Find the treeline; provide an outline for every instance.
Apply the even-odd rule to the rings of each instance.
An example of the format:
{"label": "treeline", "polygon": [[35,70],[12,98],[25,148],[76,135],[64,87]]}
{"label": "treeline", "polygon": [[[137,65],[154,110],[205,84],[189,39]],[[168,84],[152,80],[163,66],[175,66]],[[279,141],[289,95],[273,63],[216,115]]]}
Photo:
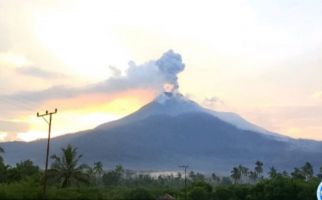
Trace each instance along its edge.
{"label": "treeline", "polygon": [[[192,200],[259,200],[310,200],[315,199],[316,189],[319,183],[322,179],[322,166],[319,173],[315,174],[312,165],[308,162],[301,167],[297,167],[290,173],[283,171],[279,172],[272,166],[266,174],[264,171],[264,163],[258,161],[254,163],[254,167],[250,169],[242,165],[237,166],[232,168],[230,176],[219,176],[214,173],[207,176],[201,173],[192,171],[188,172],[185,181],[185,177],[182,173],[154,176],[147,174],[138,173],[134,171],[125,169],[120,164],[113,169],[105,171],[101,162],[96,162],[91,166],[79,163],[81,157],[74,146],[69,145],[61,150],[61,154],[51,156],[52,161],[48,173],[48,190],[47,199],[161,199],[165,194],[168,199],[172,198],[179,200],[187,199]],[[44,172],[30,160],[22,161],[14,166],[6,165],[0,155],[0,199],[43,199],[43,194]],[[0,148],[0,152],[4,153],[3,149]]]}

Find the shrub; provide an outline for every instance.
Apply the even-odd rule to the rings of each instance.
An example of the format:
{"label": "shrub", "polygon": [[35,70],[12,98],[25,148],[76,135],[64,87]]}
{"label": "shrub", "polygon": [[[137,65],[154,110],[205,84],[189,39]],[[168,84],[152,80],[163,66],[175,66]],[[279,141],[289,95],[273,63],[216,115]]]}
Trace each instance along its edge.
{"label": "shrub", "polygon": [[125,197],[125,199],[132,200],[153,200],[155,199],[151,193],[145,189],[141,188],[137,188],[139,189],[134,189],[129,192]]}

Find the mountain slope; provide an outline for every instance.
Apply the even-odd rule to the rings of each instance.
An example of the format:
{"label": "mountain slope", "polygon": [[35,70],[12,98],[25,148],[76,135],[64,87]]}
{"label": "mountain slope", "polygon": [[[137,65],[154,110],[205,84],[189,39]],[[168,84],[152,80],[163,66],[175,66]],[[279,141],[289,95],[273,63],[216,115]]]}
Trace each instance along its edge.
{"label": "mountain slope", "polygon": [[[287,137],[274,133],[268,131],[258,126],[247,121],[238,115],[234,113],[228,112],[218,112],[204,108],[200,106],[196,103],[186,98],[179,93],[174,93],[164,92],[158,96],[155,100],[144,106],[136,112],[120,120],[123,124],[126,121],[141,120],[150,116],[163,114],[165,115],[176,116],[185,113],[194,112],[198,112],[207,113],[212,115],[219,119],[232,125],[238,128],[243,130],[247,130],[269,135],[279,137],[279,139],[287,139]],[[111,122],[98,126],[98,128],[102,128],[111,126]]]}
{"label": "mountain slope", "polygon": [[[177,170],[177,166],[181,164],[188,164],[194,169],[209,171],[228,172],[233,166],[241,164],[251,167],[256,160],[262,160],[267,167],[274,166],[280,169],[291,169],[295,166],[303,165],[305,161],[310,161],[314,166],[319,167],[322,154],[322,143],[308,140],[296,140],[276,135],[272,136],[263,132],[241,129],[236,125],[223,120],[218,117],[212,112],[201,107],[197,104],[180,96],[169,93],[165,93],[136,112],[122,119],[101,125],[94,129],[74,134],[57,137],[52,140],[51,153],[57,153],[61,147],[71,144],[76,145],[84,156],[83,161],[90,164],[96,161],[102,161],[106,167],[112,167],[117,164],[121,164],[128,168],[136,169]],[[6,150],[5,158],[7,162],[14,163],[24,159],[30,158],[39,164],[43,164],[45,140],[28,143],[5,143],[1,144]]]}

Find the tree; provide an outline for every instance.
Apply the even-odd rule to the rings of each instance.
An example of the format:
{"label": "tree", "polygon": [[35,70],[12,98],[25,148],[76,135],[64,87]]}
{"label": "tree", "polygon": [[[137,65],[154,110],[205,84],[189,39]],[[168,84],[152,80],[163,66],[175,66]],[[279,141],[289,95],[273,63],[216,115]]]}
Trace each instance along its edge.
{"label": "tree", "polygon": [[5,182],[6,180],[6,172],[8,167],[4,164],[3,159],[1,155],[2,154],[4,153],[4,150],[1,146],[0,149],[0,182]]}
{"label": "tree", "polygon": [[302,181],[296,181],[286,178],[281,178],[283,177],[275,179],[265,180],[255,185],[254,186],[251,190],[251,195],[250,193],[251,198],[241,198],[239,199],[264,200],[309,200],[316,199],[315,197],[316,183],[312,184],[312,188],[308,185],[310,184],[304,183],[304,186]]}
{"label": "tree", "polygon": [[256,172],[252,171],[250,171],[249,174],[249,178],[251,182],[251,183],[255,183],[258,177]]}
{"label": "tree", "polygon": [[123,174],[124,174],[124,170],[122,166],[121,165],[117,165],[114,170],[112,170],[106,173],[104,173],[103,178],[103,183],[108,186],[113,185],[119,185],[121,183]]}
{"label": "tree", "polygon": [[102,177],[104,172],[103,170],[103,166],[102,162],[98,161],[99,162],[94,162],[94,164],[93,168],[89,168],[88,172],[88,176],[89,174],[91,184],[96,185],[100,185],[102,182]]}
{"label": "tree", "polygon": [[115,168],[115,172],[117,172],[121,177],[123,175],[124,171],[123,166],[121,165],[117,165]]}
{"label": "tree", "polygon": [[220,181],[220,177],[218,176],[214,173],[211,174],[212,179],[215,183],[219,183]]}
{"label": "tree", "polygon": [[33,164],[34,163],[30,160],[26,160],[25,161],[21,161],[21,162],[16,164],[16,166],[12,167],[8,165],[5,165],[2,161],[0,164],[0,182],[4,182],[8,183],[17,182],[25,179],[29,177],[31,177],[40,178],[35,175],[40,175],[41,172],[39,167]]}
{"label": "tree", "polygon": [[198,172],[196,173],[192,171],[189,173],[189,177],[192,181],[193,182],[200,181],[204,181],[205,180],[205,176],[202,174]]}
{"label": "tree", "polygon": [[244,181],[246,182],[247,180],[243,180],[248,177],[249,171],[249,169],[248,168],[241,165],[239,165],[238,168],[240,172],[241,176],[242,183]]}
{"label": "tree", "polygon": [[103,166],[102,162],[98,161],[99,162],[94,162],[94,164],[93,171],[95,175],[99,177],[102,176],[103,172]]}
{"label": "tree", "polygon": [[229,176],[225,176],[221,178],[220,184],[223,185],[229,185],[233,184],[230,177]]}
{"label": "tree", "polygon": [[278,173],[276,169],[272,166],[270,169],[269,173],[268,173],[270,178],[272,179],[277,177],[278,175]]}
{"label": "tree", "polygon": [[126,193],[125,199],[132,200],[153,200],[155,199],[151,193],[147,190],[142,188],[139,188],[131,190],[127,195]]}
{"label": "tree", "polygon": [[222,177],[221,181],[221,185],[231,185],[232,183],[231,178],[226,176]]}
{"label": "tree", "polygon": [[199,181],[192,183],[191,188],[189,192],[188,199],[191,200],[206,200],[210,198],[212,191],[212,186],[209,184],[203,181]]}
{"label": "tree", "polygon": [[3,154],[5,153],[4,149],[0,146],[0,162],[3,163],[3,156],[2,158],[1,154]]}
{"label": "tree", "polygon": [[229,187],[226,187],[221,186],[217,187],[212,196],[212,199],[215,200],[224,200],[228,199],[230,200],[234,199],[238,199],[235,194],[233,190]]}
{"label": "tree", "polygon": [[235,183],[236,185],[241,178],[241,173],[239,168],[236,167],[235,166],[231,172],[231,177],[234,181],[234,185]]}
{"label": "tree", "polygon": [[62,148],[62,154],[60,158],[56,155],[51,156],[51,157],[54,161],[49,172],[49,177],[55,178],[61,185],[62,188],[68,187],[74,184],[84,183],[88,183],[89,181],[89,177],[87,173],[85,172],[87,171],[89,167],[87,165],[83,164],[79,165],[78,163],[82,155],[77,155],[77,148],[71,147],[73,146],[69,144],[66,148]]}
{"label": "tree", "polygon": [[21,163],[17,163],[15,168],[12,168],[8,170],[13,172],[10,174],[15,174],[17,180],[21,180],[26,178],[40,173],[40,168],[34,164],[31,160],[27,160],[23,161],[19,162]]}
{"label": "tree", "polygon": [[189,200],[208,200],[210,196],[210,192],[209,194],[203,187],[193,187],[191,191],[189,192],[188,197]]}
{"label": "tree", "polygon": [[281,174],[283,176],[281,177],[288,178],[289,176],[289,175],[287,171],[283,170]]}
{"label": "tree", "polygon": [[319,170],[319,173],[317,175],[318,178],[322,179],[322,165]]}
{"label": "tree", "polygon": [[304,166],[301,168],[306,181],[308,181],[312,179],[314,173],[313,168],[314,167],[310,164],[312,163],[306,162]]}
{"label": "tree", "polygon": [[255,171],[257,175],[257,178],[262,179],[263,177],[262,178],[263,168],[263,162],[259,161],[256,161],[255,166]]}
{"label": "tree", "polygon": [[305,176],[302,170],[298,168],[294,168],[294,170],[291,174],[292,178],[297,179],[304,180],[305,178]]}

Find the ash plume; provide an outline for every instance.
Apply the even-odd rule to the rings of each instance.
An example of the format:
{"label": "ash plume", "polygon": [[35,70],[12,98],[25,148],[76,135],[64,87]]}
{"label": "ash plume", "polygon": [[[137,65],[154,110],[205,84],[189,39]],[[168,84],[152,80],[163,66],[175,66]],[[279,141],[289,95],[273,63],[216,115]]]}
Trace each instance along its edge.
{"label": "ash plume", "polygon": [[179,88],[177,74],[183,71],[185,67],[185,65],[182,61],[182,58],[180,54],[176,53],[175,53],[171,50],[169,50],[162,55],[160,59],[156,61],[156,65],[158,66],[161,73],[163,74],[165,83],[163,84],[169,84],[173,85],[173,89],[176,90]]}
{"label": "ash plume", "polygon": [[[86,94],[87,95],[95,93],[109,94],[113,94],[124,91],[134,89],[150,89],[159,93],[164,91],[169,92],[177,91],[179,87],[177,74],[183,71],[185,67],[180,54],[176,53],[172,50],[169,50],[162,55],[159,59],[149,61],[145,63],[138,65],[131,61],[128,68],[122,76],[121,71],[115,67],[108,67],[113,72],[113,76],[101,82],[80,87],[72,87],[57,85],[43,90],[35,91],[23,91],[9,95],[0,95],[0,99],[4,98],[10,101],[28,100],[28,102],[33,102],[31,108],[40,103],[51,100],[72,98],[77,96]],[[0,103],[0,108],[5,111],[7,106]]]}

